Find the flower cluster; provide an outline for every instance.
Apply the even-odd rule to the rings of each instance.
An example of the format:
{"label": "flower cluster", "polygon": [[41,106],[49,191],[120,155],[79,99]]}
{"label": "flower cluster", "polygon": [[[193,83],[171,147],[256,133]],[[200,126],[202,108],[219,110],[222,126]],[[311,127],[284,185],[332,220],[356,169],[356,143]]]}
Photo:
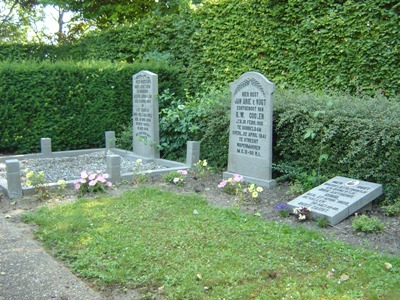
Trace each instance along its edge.
{"label": "flower cluster", "polygon": [[81,177],[80,180],[75,182],[75,189],[79,191],[82,195],[83,194],[90,192],[104,192],[107,187],[112,187],[112,183],[106,179],[110,176],[106,173],[101,173],[100,171],[96,171],[95,173],[84,171],[81,173]]}
{"label": "flower cluster", "polygon": [[226,180],[221,181],[218,185],[218,187],[223,189],[226,193],[233,195],[238,195],[244,192],[242,185],[243,185],[243,178],[241,175],[237,174],[233,174],[233,177],[231,177]]}
{"label": "flower cluster", "polygon": [[172,183],[176,185],[184,185],[184,177],[189,174],[187,170],[179,170],[177,171],[172,171],[163,175],[163,178],[165,182]]}
{"label": "flower cluster", "polygon": [[264,190],[263,189],[262,187],[258,187],[254,185],[256,184],[251,184],[248,186],[249,187],[244,189],[244,192],[247,193],[247,192],[250,193],[252,198],[257,198],[259,194],[260,193]]}
{"label": "flower cluster", "polygon": [[148,170],[146,174],[140,172],[143,167],[142,163],[142,159],[137,159],[136,162],[135,167],[133,170],[132,184],[140,184],[145,183],[148,179],[147,174],[149,174],[153,173],[152,172],[151,170]]}
{"label": "flower cluster", "polygon": [[25,182],[27,186],[32,186],[36,187],[40,186],[44,186],[46,183],[47,182],[44,176],[44,172],[42,171],[37,172],[33,171],[28,170],[30,169],[25,169],[24,171],[26,179],[26,182]]}
{"label": "flower cluster", "polygon": [[274,208],[279,214],[282,217],[289,217],[290,213],[290,209],[289,205],[283,202],[278,202]]}
{"label": "flower cluster", "polygon": [[194,165],[196,169],[196,172],[200,178],[204,177],[209,171],[210,173],[210,166],[209,168],[207,160],[203,159],[205,160],[200,160],[195,164]]}
{"label": "flower cluster", "polygon": [[41,200],[50,198],[51,196],[50,192],[48,188],[47,181],[44,175],[44,171],[35,172],[37,171],[30,171],[29,169],[25,169],[24,171],[26,179],[26,185],[35,187],[35,189],[37,193],[37,197]]}
{"label": "flower cluster", "polygon": [[293,208],[293,212],[295,216],[298,221],[303,221],[308,219],[308,215],[310,211],[308,208],[304,207]]}
{"label": "flower cluster", "polygon": [[218,185],[218,187],[223,189],[226,193],[233,195],[238,195],[242,197],[246,194],[250,194],[252,199],[257,198],[262,191],[263,191],[263,187],[258,187],[254,184],[250,184],[246,186],[241,175],[237,174],[233,174],[233,177],[231,177],[226,180],[221,181]]}

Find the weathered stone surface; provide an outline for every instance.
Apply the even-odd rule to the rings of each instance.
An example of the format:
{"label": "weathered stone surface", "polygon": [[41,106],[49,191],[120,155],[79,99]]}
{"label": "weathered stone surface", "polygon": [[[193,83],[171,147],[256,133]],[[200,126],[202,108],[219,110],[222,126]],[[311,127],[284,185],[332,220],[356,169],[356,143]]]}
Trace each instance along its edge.
{"label": "weathered stone surface", "polygon": [[276,184],[272,179],[272,135],[273,113],[272,115],[273,102],[272,95],[274,91],[274,83],[270,82],[264,75],[256,72],[247,72],[236,81],[231,84],[231,91],[232,95],[229,144],[228,171],[223,174],[224,178],[230,177],[236,173],[242,175],[245,181],[269,188]]}
{"label": "weathered stone surface", "polygon": [[326,217],[331,225],[335,225],[370,203],[382,194],[382,185],[364,181],[359,181],[354,179],[338,176],[313,189],[289,202],[288,205],[293,208],[300,207],[306,207],[310,210],[312,218],[321,217],[319,216]]}
{"label": "weathered stone surface", "polygon": [[158,96],[158,75],[148,71],[141,71],[133,76],[133,152],[138,155],[150,158],[159,158],[160,156],[157,146],[159,145],[159,109],[157,96]]}

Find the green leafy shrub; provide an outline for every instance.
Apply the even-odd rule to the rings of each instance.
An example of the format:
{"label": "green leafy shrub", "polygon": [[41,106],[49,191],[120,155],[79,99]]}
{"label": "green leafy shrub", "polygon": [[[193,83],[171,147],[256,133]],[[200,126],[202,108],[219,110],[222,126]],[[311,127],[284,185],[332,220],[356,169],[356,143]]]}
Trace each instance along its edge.
{"label": "green leafy shrub", "polygon": [[364,215],[357,217],[353,220],[352,225],[353,228],[357,231],[367,233],[378,233],[384,230],[384,223],[381,221],[376,217],[372,217],[372,218],[365,215]]}
{"label": "green leafy shrub", "polygon": [[[274,156],[276,168],[282,175],[304,183],[309,188],[313,187],[309,183],[317,184],[321,181],[338,175],[380,183],[384,186],[384,198],[387,205],[398,200],[400,191],[400,181],[397,167],[400,162],[400,136],[398,135],[400,106],[400,101],[390,101],[381,96],[371,97],[357,97],[342,93],[305,93],[291,90],[279,90],[275,93],[274,120],[275,139]],[[303,139],[311,127],[317,133],[314,139]],[[315,120],[315,112],[325,110],[324,118]],[[321,153],[326,155],[326,160],[321,161]],[[332,106],[326,107],[327,102],[332,102]]]}
{"label": "green leafy shrub", "polygon": [[400,200],[399,200],[393,204],[384,206],[383,205],[382,209],[385,215],[394,217],[395,216],[400,216]]}
{"label": "green leafy shrub", "polygon": [[148,69],[158,74],[161,82],[160,87],[161,92],[170,82],[174,87],[179,81],[178,69],[159,62],[143,64],[114,64],[103,62],[94,63],[66,61],[54,63],[45,62],[41,63],[27,62],[23,64],[0,62],[0,91],[2,96],[0,100],[0,151],[4,150],[21,153],[38,152],[40,138],[45,137],[52,138],[52,150],[62,150],[81,149],[93,147],[104,147],[104,132],[111,130],[118,132],[119,128],[130,120],[132,116],[132,75],[144,69]]}
{"label": "green leafy shrub", "polygon": [[281,87],[293,86],[315,90],[336,89],[357,94],[366,93],[372,95],[376,92],[389,96],[398,94],[400,83],[398,68],[400,64],[400,44],[398,27],[400,14],[397,0],[333,1],[314,1],[310,0],[298,1],[222,0],[218,1],[210,0],[189,8],[182,7],[180,13],[163,16],[154,15],[134,23],[91,32],[75,42],[56,46],[40,45],[8,45],[0,49],[0,59],[10,59],[23,61],[30,58],[34,59],[63,60],[69,59],[84,60],[109,60],[115,62],[137,62],[150,59],[167,61],[183,66],[187,86],[192,91],[200,91],[206,86],[224,87],[248,70],[259,71]]}
{"label": "green leafy shrub", "polygon": [[159,98],[160,107],[165,107],[160,110],[160,148],[163,152],[163,156],[172,159],[179,160],[186,156],[186,147],[187,141],[201,141],[203,132],[207,125],[206,120],[218,102],[218,99],[213,97],[214,93],[198,93],[194,95],[187,94],[184,99],[178,98],[167,89]]}
{"label": "green leafy shrub", "polygon": [[201,153],[207,153],[207,158],[214,167],[218,168],[222,168],[226,167],[228,160],[229,137],[230,119],[230,94],[226,91],[214,91],[209,92],[209,98],[212,99],[212,105],[204,117],[204,125],[202,129],[201,148]]}

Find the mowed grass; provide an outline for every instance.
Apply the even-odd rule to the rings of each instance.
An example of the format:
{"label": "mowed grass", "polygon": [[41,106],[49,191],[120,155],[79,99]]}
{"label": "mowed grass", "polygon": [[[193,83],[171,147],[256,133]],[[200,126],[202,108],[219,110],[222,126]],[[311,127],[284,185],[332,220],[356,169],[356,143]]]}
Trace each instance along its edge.
{"label": "mowed grass", "polygon": [[149,187],[144,187],[128,191],[117,197],[102,196],[96,199],[81,199],[72,204],[50,208],[42,208],[37,213],[25,215],[26,220],[40,225],[37,235],[52,252],[67,263],[74,272],[100,286],[117,285],[127,288],[138,288],[148,298],[156,294],[161,294],[168,299],[398,299],[400,288],[400,258],[350,247],[344,243],[328,240],[318,233],[298,227],[294,228],[243,213],[236,209],[223,209],[209,206],[204,199],[196,195],[184,195]]}

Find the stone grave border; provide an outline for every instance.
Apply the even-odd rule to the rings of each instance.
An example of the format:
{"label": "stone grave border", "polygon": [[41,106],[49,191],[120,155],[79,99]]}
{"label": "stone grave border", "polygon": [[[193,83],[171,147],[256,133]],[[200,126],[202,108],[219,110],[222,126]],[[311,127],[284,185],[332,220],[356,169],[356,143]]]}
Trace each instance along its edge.
{"label": "stone grave border", "polygon": [[[41,158],[73,157],[84,154],[97,153],[106,153],[106,171],[110,176],[110,181],[114,183],[123,180],[132,180],[133,176],[137,174],[146,174],[152,177],[173,171],[190,169],[193,165],[199,161],[200,157],[200,142],[188,141],[187,146],[187,150],[186,163],[182,163],[163,159],[142,157],[130,151],[115,148],[115,132],[108,130],[105,134],[105,148],[64,151],[53,152],[51,149],[51,138],[41,138],[41,153],[6,156],[0,156],[0,162],[6,163],[6,175],[5,179],[0,178],[0,189],[4,190],[9,199],[21,198],[23,196],[27,196],[35,194],[35,187],[22,187],[21,180],[21,173],[19,160]],[[127,173],[121,174],[121,157],[134,161],[141,158],[143,163],[153,162],[166,168],[154,170],[150,173],[144,171],[137,173]],[[67,181],[67,188],[74,188],[74,182],[80,179],[79,178]],[[58,187],[58,183],[49,183],[48,186],[50,189]]]}

